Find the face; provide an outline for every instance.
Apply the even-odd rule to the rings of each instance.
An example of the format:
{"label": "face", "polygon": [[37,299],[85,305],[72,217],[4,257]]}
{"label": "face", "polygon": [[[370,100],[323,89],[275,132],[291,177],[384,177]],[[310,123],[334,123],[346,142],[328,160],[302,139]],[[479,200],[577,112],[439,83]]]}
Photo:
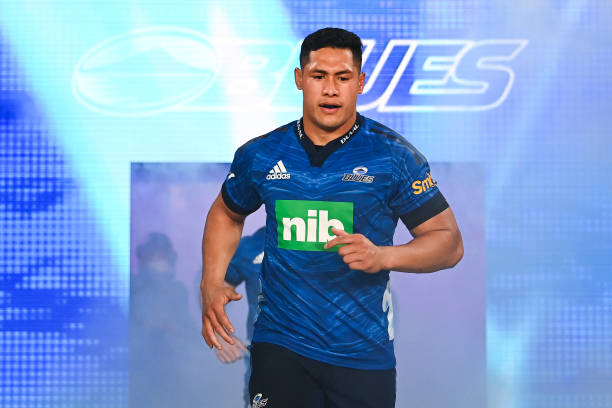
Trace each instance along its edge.
{"label": "face", "polygon": [[168,260],[165,256],[158,255],[149,260],[146,265],[148,270],[153,276],[160,277],[169,277],[173,274],[172,266]]}
{"label": "face", "polygon": [[313,126],[324,132],[329,133],[346,128],[346,132],[353,124],[355,119],[357,96],[362,93],[366,74],[359,72],[359,68],[355,65],[352,52],[348,49],[326,47],[310,52],[308,61],[302,69],[295,68],[295,79],[297,87],[303,92],[303,112],[305,125]]}

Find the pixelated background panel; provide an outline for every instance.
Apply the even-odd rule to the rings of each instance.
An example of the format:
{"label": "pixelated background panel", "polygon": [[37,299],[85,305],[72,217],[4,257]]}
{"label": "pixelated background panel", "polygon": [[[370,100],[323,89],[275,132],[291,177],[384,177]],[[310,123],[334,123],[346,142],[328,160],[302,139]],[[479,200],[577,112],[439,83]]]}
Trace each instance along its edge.
{"label": "pixelated background panel", "polygon": [[0,401],[7,406],[115,406],[127,403],[127,328],[130,256],[130,162],[229,162],[240,143],[300,116],[300,95],[292,86],[292,68],[297,65],[296,46],[306,33],[326,25],[339,25],[355,31],[365,39],[364,67],[369,83],[359,101],[359,110],[404,134],[430,161],[482,161],[486,174],[463,188],[467,196],[475,183],[484,186],[487,261],[487,370],[489,405],[497,407],[612,407],[609,381],[612,366],[611,285],[607,258],[612,249],[610,196],[612,192],[608,108],[612,79],[609,73],[612,6],[607,1],[496,2],[458,1],[318,1],[316,7],[302,1],[222,2],[181,0],[177,1],[112,2],[102,9],[96,2],[51,2],[1,2],[0,25],[0,283],[0,362]]}

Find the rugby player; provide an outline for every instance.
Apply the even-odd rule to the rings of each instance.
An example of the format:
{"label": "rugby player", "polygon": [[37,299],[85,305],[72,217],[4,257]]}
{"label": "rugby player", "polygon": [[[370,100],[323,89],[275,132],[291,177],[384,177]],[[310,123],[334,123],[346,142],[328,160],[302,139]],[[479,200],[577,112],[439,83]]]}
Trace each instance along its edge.
{"label": "rugby player", "polygon": [[[209,347],[222,348],[215,333],[231,344],[234,330],[223,309],[226,303],[240,299],[240,295],[223,283],[225,271],[239,242],[245,217],[265,204],[266,229],[257,320],[251,346],[251,375],[249,387],[253,407],[293,408],[300,407],[394,407],[396,394],[393,319],[389,274],[391,270],[416,273],[430,272],[453,267],[463,256],[462,239],[452,211],[437,186],[425,157],[405,139],[389,128],[358,113],[356,109],[357,96],[363,91],[365,75],[361,70],[362,44],[358,35],[341,29],[325,28],[307,36],[301,45],[300,68],[295,68],[295,84],[303,94],[303,117],[266,134],[251,140],[237,150],[229,174],[208,214],[202,244],[204,266],[201,287],[203,301],[202,334]],[[399,218],[414,237],[409,243],[394,246],[392,239]]]}

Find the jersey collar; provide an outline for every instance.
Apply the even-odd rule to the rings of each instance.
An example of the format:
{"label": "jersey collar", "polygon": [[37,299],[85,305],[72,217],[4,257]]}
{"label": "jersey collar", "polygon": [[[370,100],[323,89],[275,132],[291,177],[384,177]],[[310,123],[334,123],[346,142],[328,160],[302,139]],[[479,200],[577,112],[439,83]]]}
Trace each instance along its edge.
{"label": "jersey collar", "polygon": [[295,127],[295,133],[300,143],[303,147],[309,158],[311,166],[321,167],[326,159],[333,153],[349,141],[358,131],[361,127],[363,122],[363,116],[358,113],[357,112],[355,124],[343,135],[331,141],[323,146],[316,146],[306,134],[304,130],[303,122],[303,118],[297,121]]}

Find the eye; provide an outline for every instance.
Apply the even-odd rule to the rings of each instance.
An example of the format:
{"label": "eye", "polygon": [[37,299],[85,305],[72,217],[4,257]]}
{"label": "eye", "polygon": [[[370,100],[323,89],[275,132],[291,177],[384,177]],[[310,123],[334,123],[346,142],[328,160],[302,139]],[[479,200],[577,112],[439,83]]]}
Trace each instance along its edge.
{"label": "eye", "polygon": [[313,78],[318,79],[323,79],[323,75],[317,74],[318,75],[314,75]]}
{"label": "eye", "polygon": [[339,77],[340,81],[347,81],[350,79],[347,77],[340,77],[340,79]]}

